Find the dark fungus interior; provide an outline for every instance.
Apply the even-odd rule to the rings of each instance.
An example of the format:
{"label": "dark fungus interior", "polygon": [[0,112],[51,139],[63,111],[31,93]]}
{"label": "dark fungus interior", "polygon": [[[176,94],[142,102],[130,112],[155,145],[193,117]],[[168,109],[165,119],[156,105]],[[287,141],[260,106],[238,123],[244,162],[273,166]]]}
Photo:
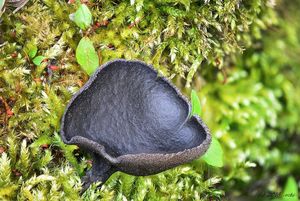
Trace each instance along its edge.
{"label": "dark fungus interior", "polygon": [[81,136],[94,141],[104,146],[108,154],[115,157],[127,154],[152,153],[174,153],[200,145],[206,137],[206,133],[195,117],[189,117],[190,107],[188,103],[176,89],[164,78],[158,76],[156,71],[144,63],[135,61],[117,60],[108,64],[94,74],[80,92],[74,97],[66,111],[62,130],[66,140],[70,141],[73,136]]}

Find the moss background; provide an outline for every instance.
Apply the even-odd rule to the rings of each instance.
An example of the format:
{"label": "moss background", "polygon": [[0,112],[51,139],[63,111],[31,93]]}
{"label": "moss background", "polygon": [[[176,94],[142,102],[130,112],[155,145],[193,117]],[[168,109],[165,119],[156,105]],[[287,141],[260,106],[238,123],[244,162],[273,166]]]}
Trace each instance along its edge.
{"label": "moss background", "polygon": [[[78,4],[60,0],[32,0],[15,15],[7,8],[5,13],[1,16],[0,31],[0,200],[237,200],[270,200],[266,193],[281,192],[288,177],[293,176],[299,184],[300,176],[300,82],[300,22],[300,0],[289,1],[259,0],[248,1],[232,0],[200,0],[121,0],[109,1],[99,0],[81,1],[87,4],[92,12],[94,25],[86,31],[82,31],[69,19],[69,15],[77,10]],[[97,184],[90,187],[84,194],[80,195],[81,183],[80,179],[91,166],[90,158],[75,146],[66,146],[59,137],[60,120],[66,104],[71,97],[87,81],[88,76],[76,62],[75,51],[81,36],[88,36],[93,42],[102,64],[115,58],[139,59],[151,64],[162,74],[170,79],[189,97],[191,89],[197,90],[203,108],[202,117],[212,131],[212,135],[219,139],[224,151],[224,168],[214,168],[207,165],[200,159],[193,162],[153,176],[143,177],[136,177],[116,172],[102,188],[97,190]],[[40,66],[35,65],[29,55],[29,50],[36,46],[38,50],[37,55],[45,56],[49,59]],[[51,65],[59,67],[53,69]]]}

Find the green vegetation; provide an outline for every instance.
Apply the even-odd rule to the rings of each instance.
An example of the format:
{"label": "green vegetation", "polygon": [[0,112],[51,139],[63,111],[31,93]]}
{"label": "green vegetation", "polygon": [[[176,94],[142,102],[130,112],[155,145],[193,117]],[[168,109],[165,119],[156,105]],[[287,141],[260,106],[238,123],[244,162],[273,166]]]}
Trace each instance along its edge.
{"label": "green vegetation", "polygon": [[[250,197],[254,200],[270,200],[272,194],[275,199],[289,200],[284,194],[294,194],[293,200],[297,200],[300,177],[300,78],[300,22],[300,0],[284,1],[260,0],[247,1],[207,0],[200,1],[188,0],[156,0],[152,1],[132,0],[104,1],[100,0],[88,1],[86,5],[76,1],[31,0],[19,12],[12,14],[7,7],[2,15],[3,6],[0,0],[0,200],[181,200],[233,200],[237,197]],[[186,95],[191,97],[194,106],[193,111],[201,116],[210,128],[216,145],[203,157],[193,162],[153,176],[136,177],[117,172],[99,189],[95,183],[82,196],[80,179],[91,166],[90,157],[76,147],[63,144],[59,135],[60,119],[71,96],[82,87],[96,67],[114,58],[139,59],[151,64],[162,74],[172,80]],[[84,60],[83,54],[91,55],[88,60]],[[275,198],[274,193],[281,195]]]}
{"label": "green vegetation", "polygon": [[81,39],[79,43],[76,51],[76,55],[77,61],[81,66],[88,74],[92,74],[95,70],[95,69],[99,67],[99,59],[97,54],[93,46],[93,43],[87,38],[85,37]]}

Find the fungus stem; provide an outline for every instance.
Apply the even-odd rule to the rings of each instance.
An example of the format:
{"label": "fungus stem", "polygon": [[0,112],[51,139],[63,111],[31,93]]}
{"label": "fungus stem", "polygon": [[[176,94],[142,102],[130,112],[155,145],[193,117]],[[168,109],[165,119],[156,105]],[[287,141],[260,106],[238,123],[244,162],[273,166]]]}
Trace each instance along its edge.
{"label": "fungus stem", "polygon": [[82,178],[83,184],[82,190],[81,193],[84,193],[91,184],[95,182],[99,182],[100,181],[101,183],[99,187],[101,187],[106,181],[116,170],[111,164],[111,163],[107,161],[107,160],[100,156],[95,154],[93,154],[93,162],[92,169],[88,171],[84,177]]}

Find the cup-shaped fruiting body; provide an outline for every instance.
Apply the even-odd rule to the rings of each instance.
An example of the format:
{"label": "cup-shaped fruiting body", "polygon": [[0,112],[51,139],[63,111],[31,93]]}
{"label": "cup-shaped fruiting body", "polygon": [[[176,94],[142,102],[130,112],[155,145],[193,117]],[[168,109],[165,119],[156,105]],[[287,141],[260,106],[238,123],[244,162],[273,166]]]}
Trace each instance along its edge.
{"label": "cup-shaped fruiting body", "polygon": [[89,80],[79,92],[75,94],[69,103],[62,119],[61,134],[63,141],[68,144],[75,144],[89,152],[93,158],[93,165],[92,169],[85,178],[86,186],[95,181],[105,182],[113,172],[120,171],[134,175],[152,175],[190,161],[204,154],[208,148],[212,138],[207,127],[198,116],[191,115],[191,106],[187,99],[165,78],[161,76],[150,66],[142,62],[138,61],[115,60],[102,66],[91,76]]}

